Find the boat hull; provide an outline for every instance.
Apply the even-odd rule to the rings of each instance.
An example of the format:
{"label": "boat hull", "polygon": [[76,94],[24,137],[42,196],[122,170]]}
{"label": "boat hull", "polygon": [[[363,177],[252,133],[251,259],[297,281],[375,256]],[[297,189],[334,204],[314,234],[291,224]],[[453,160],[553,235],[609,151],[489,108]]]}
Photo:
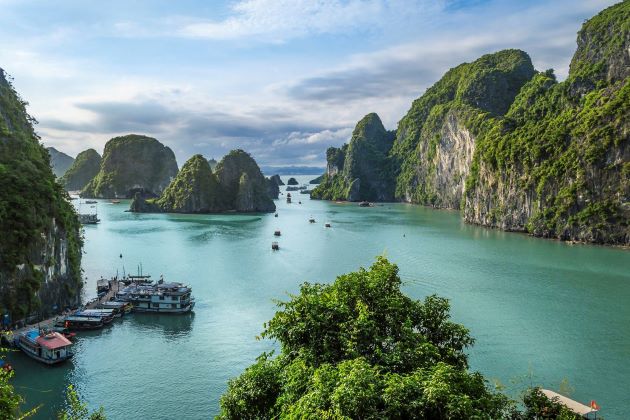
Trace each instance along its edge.
{"label": "boat hull", "polygon": [[38,355],[31,351],[28,347],[18,340],[17,340],[16,344],[18,348],[20,348],[26,355],[39,362],[49,365],[54,365],[62,363],[72,358],[74,354],[69,351],[66,356],[53,359],[45,358]]}

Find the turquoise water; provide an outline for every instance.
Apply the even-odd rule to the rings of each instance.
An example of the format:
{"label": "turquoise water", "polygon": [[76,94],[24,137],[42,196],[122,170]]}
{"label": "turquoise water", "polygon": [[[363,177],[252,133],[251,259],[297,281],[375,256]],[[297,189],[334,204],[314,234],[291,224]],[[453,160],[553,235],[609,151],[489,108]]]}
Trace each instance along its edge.
{"label": "turquoise water", "polygon": [[[463,224],[458,213],[401,204],[388,204],[371,208],[311,200],[297,193],[293,205],[277,200],[279,218],[268,215],[138,215],[124,212],[129,203],[113,205],[101,200],[97,206],[101,224],[85,227],[85,252],[86,298],[94,297],[96,280],[123,270],[135,272],[140,261],[146,274],[191,284],[197,303],[193,314],[180,316],[134,314],[101,331],[80,333],[75,345],[75,359],[61,367],[45,367],[18,353],[8,356],[16,369],[15,384],[28,400],[28,406],[42,404],[38,418],[50,418],[63,402],[64,388],[72,382],[91,407],[105,406],[109,419],[206,419],[218,412],[218,402],[229,378],[236,376],[262,352],[274,348],[274,343],[254,339],[275,311],[273,299],[283,299],[304,281],[330,282],[339,274],[370,265],[376,255],[384,254],[399,265],[406,293],[418,299],[434,293],[451,298],[453,319],[466,325],[477,340],[470,352],[471,367],[506,386],[507,391],[514,393],[533,382],[556,390],[564,378],[574,389],[571,397],[583,401],[598,400],[606,419],[623,419],[630,409],[630,252],[626,250],[560,243]],[[280,252],[271,252],[274,229],[281,229]],[[325,220],[333,223],[330,229],[323,228]],[[314,225],[307,222],[311,215],[318,221]]]}

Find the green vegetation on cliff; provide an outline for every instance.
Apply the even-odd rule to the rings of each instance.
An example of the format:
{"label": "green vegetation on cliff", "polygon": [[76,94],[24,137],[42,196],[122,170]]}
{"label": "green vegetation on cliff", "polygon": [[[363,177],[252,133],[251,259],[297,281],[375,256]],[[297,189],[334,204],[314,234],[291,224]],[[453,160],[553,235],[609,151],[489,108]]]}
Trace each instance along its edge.
{"label": "green vegetation on cliff", "polygon": [[203,156],[198,154],[190,158],[184,165],[176,177],[169,185],[158,200],[154,201],[164,212],[207,213],[220,211],[225,208],[225,203],[222,201],[223,197],[217,177],[213,174],[209,163]]}
{"label": "green vegetation on cliff", "polygon": [[113,138],[106,143],[99,173],[94,177],[81,193],[82,197],[99,198],[122,198],[133,197],[137,191],[146,196],[159,196],[176,175],[178,170],[174,154],[171,149],[165,146],[156,139],[141,135],[132,134],[124,136]]}
{"label": "green vegetation on cliff", "polygon": [[329,162],[326,175],[321,181],[320,185],[313,190],[311,197],[321,199],[357,201],[365,200],[376,201],[391,201],[393,197],[392,191],[393,179],[388,156],[393,143],[393,133],[387,132],[377,114],[372,113],[365,116],[356,126],[346,149],[329,148],[327,152]]}
{"label": "green vegetation on cliff", "polygon": [[578,35],[578,47],[571,63],[568,80],[558,83],[552,71],[535,72],[528,54],[519,50],[506,50],[486,55],[471,63],[464,63],[450,70],[412,104],[411,108],[398,124],[394,144],[386,158],[373,160],[366,167],[386,180],[391,178],[390,197],[369,195],[363,191],[365,177],[347,176],[348,161],[353,155],[354,136],[345,150],[332,148],[327,151],[328,167],[324,181],[313,192],[313,197],[333,200],[347,199],[357,192],[358,199],[404,201],[444,208],[462,209],[466,222],[515,231],[526,231],[538,236],[601,243],[630,245],[630,150],[628,143],[630,128],[630,66],[627,52],[630,47],[630,2],[625,1],[605,10],[585,23]]}
{"label": "green vegetation on cliff", "polygon": [[59,183],[68,191],[80,191],[97,175],[100,169],[101,161],[101,156],[93,149],[88,149],[78,154],[72,165],[59,180]]}
{"label": "green vegetation on cliff", "polygon": [[0,242],[0,314],[9,313],[14,321],[38,308],[47,313],[53,305],[63,306],[75,302],[82,285],[80,269],[81,249],[80,227],[77,216],[62,187],[56,182],[50,166],[50,158],[32,127],[33,120],[25,110],[26,103],[19,97],[5,76],[4,71],[0,69],[0,234],[3,238]]}
{"label": "green vegetation on cliff", "polygon": [[147,200],[137,194],[131,205],[131,211],[138,212],[210,213],[229,211],[248,212],[268,212],[275,211],[275,206],[269,194],[269,181],[262,174],[257,164],[251,156],[242,150],[233,150],[217,164],[214,174],[207,160],[200,155],[196,155],[189,159],[175,178],[168,186],[159,198]]}

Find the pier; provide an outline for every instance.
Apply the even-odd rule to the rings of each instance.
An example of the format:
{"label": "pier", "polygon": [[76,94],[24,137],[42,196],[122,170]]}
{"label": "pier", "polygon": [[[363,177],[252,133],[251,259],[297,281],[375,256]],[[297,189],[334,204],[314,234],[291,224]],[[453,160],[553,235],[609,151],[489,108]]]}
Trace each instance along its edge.
{"label": "pier", "polygon": [[116,279],[110,279],[108,282],[109,286],[109,290],[104,296],[100,298],[96,298],[89,302],[85,305],[85,309],[95,309],[99,304],[110,301],[112,297],[115,297],[119,290],[120,282]]}

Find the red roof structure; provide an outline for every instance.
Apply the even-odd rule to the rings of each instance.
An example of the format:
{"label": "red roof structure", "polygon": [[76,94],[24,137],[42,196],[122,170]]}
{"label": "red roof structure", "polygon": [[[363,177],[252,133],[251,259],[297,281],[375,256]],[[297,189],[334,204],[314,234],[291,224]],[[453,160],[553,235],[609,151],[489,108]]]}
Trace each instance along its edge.
{"label": "red roof structure", "polygon": [[38,344],[51,350],[68,346],[72,344],[69,340],[62,335],[56,332],[46,334],[45,336],[39,336],[36,341]]}

